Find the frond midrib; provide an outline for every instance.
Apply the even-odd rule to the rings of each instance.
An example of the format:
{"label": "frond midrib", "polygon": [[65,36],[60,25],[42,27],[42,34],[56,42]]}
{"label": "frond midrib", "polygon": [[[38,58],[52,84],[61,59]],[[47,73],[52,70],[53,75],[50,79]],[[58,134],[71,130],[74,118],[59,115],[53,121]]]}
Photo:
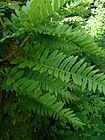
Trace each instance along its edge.
{"label": "frond midrib", "polygon": [[[40,98],[35,98],[36,103],[37,102],[48,110],[56,113],[59,117],[69,119],[67,120],[71,122],[70,123],[74,125],[75,123],[76,122],[72,120],[77,118],[78,120],[79,125],[81,122],[82,126],[83,124],[79,119],[73,112],[71,109],[72,108],[69,108],[69,112],[71,112],[70,116],[71,114],[71,116],[74,115],[73,117],[70,118],[72,119],[68,118],[69,116],[68,117],[64,115],[66,114],[64,112],[62,115],[61,111],[65,108],[63,108],[59,111],[58,112],[56,108],[55,110],[51,107],[53,106],[48,106],[48,105],[43,103],[42,101],[38,100]],[[63,103],[63,102],[62,101],[62,103]],[[67,108],[66,107],[66,109],[67,109]],[[55,118],[56,118],[56,117],[55,116]]]}
{"label": "frond midrib", "polygon": [[66,73],[77,76],[81,76],[80,77],[89,81],[90,80],[95,83],[97,83],[99,86],[99,84],[103,86],[105,86],[104,84],[100,83],[93,79],[82,75],[71,72],[65,71],[66,70],[61,70],[61,69],[50,66],[46,65],[47,64],[43,64],[35,63],[41,65],[43,66],[41,67],[47,67],[48,69],[57,70],[61,72]]}

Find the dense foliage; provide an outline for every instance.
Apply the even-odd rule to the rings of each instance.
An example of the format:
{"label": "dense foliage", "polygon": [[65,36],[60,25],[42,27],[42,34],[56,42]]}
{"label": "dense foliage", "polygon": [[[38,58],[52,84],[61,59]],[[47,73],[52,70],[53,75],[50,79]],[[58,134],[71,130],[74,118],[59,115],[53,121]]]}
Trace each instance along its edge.
{"label": "dense foliage", "polygon": [[0,2],[0,46],[0,84],[1,82],[0,91],[0,139],[5,140],[64,140],[72,139],[75,140],[101,140],[105,138],[105,73],[105,68],[104,64],[105,60],[105,51],[103,45],[105,27],[103,25],[103,18],[105,17],[105,13],[103,13],[98,27],[96,25],[96,33],[94,36],[92,29],[93,24],[90,24],[93,16],[98,23],[98,12],[99,8],[98,3],[103,8],[105,8],[105,3],[101,0],[94,1],[92,0],[38,0],[23,1],[21,0],[17,2],[15,1]]}

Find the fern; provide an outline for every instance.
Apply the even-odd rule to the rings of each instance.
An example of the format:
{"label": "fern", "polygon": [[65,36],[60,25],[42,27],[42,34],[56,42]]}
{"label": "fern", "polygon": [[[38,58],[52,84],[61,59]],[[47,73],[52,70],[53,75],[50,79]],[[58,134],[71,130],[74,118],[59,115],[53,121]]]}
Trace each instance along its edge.
{"label": "fern", "polygon": [[[41,89],[45,90],[46,91],[50,91],[48,92],[53,93],[55,94],[57,98],[61,98],[63,101],[67,101],[69,103],[70,101],[78,99],[79,98],[75,98],[77,97],[71,94],[67,91],[66,92],[66,87],[64,91],[64,85],[65,87],[64,83],[63,83],[58,79],[48,75],[47,73],[41,73],[41,74],[37,71],[34,72],[31,70],[26,71],[27,77],[23,78],[20,77],[21,75],[22,77],[23,71],[16,71],[14,70],[18,70],[16,66],[14,69],[12,69],[9,75],[10,75],[10,78],[8,78],[7,83],[7,85],[11,85],[13,87],[12,83],[13,85],[14,81],[16,84],[15,89],[17,86],[17,88],[21,87],[23,89],[27,88],[27,92],[30,93],[30,92],[34,92],[34,90],[39,91]],[[13,72],[13,71],[17,73],[15,75]],[[18,80],[18,79],[19,78],[21,78],[21,79]],[[17,76],[19,74],[19,77],[18,77]],[[16,78],[14,77],[17,77],[17,80]]]}
{"label": "fern", "polygon": [[[72,112],[73,111],[69,112],[69,109],[63,109],[63,108],[64,103],[62,101],[68,101],[73,99],[73,96],[67,92],[66,93],[63,89],[64,87],[61,83],[61,89],[56,86],[53,86],[53,82],[57,84],[57,79],[61,79],[63,84],[63,82],[64,82],[68,83],[72,77],[74,83],[75,83],[80,86],[82,86],[82,90],[84,90],[87,86],[90,92],[92,89],[95,93],[97,88],[100,92],[105,92],[105,75],[102,73],[97,74],[98,70],[93,70],[93,66],[89,67],[86,67],[87,63],[84,63],[84,59],[80,60],[81,61],[76,62],[78,57],[71,56],[67,58],[63,53],[58,53],[58,51],[57,50],[52,53],[49,56],[49,52],[50,51],[46,50],[41,57],[39,61],[39,63],[30,60],[26,60],[17,67],[13,68],[10,72],[8,76],[9,76],[6,82],[7,86],[7,90],[9,85],[11,89],[17,91],[15,92],[23,93],[27,95],[32,97],[35,101],[39,103],[39,104],[36,108],[37,111],[40,110],[40,115],[48,115],[53,116],[53,118],[65,117],[66,118],[71,122],[71,124],[75,126],[75,125],[80,127],[83,123],[76,117],[75,119],[75,115],[71,114]],[[57,100],[55,97],[59,97],[59,93],[60,95],[62,100],[59,102],[55,103],[55,98],[57,102]],[[24,69],[23,71],[22,69],[28,68],[27,67],[31,70],[26,70],[26,75]],[[51,92],[49,93],[43,94],[45,90]],[[56,96],[50,94],[54,92],[54,93],[57,93]],[[44,104],[42,108],[40,108],[40,104]],[[50,86],[48,81],[50,81]],[[49,110],[46,110],[46,106],[47,108]],[[61,99],[59,98],[58,98],[59,101]],[[60,104],[60,108],[59,110],[59,106]],[[51,76],[53,75],[54,77]],[[51,104],[50,102],[51,99]],[[76,125],[75,123],[76,120]]]}
{"label": "fern", "polygon": [[[27,2],[27,6],[22,9],[21,13],[18,13],[19,19],[24,17],[20,14],[25,12],[25,17],[21,24],[15,28],[19,28],[21,32],[20,35],[24,34],[24,32],[28,32],[30,35],[25,42],[23,41],[21,46],[21,51],[18,57],[10,63],[12,64],[10,70],[5,71],[7,76],[3,82],[2,89],[13,92],[15,91],[18,96],[23,97],[23,101],[19,99],[20,106],[23,105],[23,109],[26,108],[26,110],[30,111],[32,110],[35,114],[39,114],[40,118],[43,116],[52,117],[53,119],[65,121],[70,124],[76,129],[86,124],[84,120],[79,118],[79,113],[76,113],[77,109],[83,112],[83,105],[79,104],[80,99],[82,99],[85,96],[80,94],[85,92],[87,97],[90,91],[95,93],[99,92],[105,94],[105,74],[101,73],[99,69],[94,69],[94,66],[90,66],[85,62],[83,57],[78,59],[80,53],[84,53],[87,55],[95,55],[96,57],[100,57],[105,58],[105,52],[103,48],[98,47],[94,40],[83,31],[68,25],[64,23],[59,20],[64,18],[60,13],[61,8],[68,0],[32,0],[29,2]],[[61,16],[57,21],[56,15]],[[26,14],[28,17],[28,21],[27,19],[25,23]],[[17,21],[18,18],[14,18],[13,21]],[[91,106],[86,104],[87,108]],[[74,89],[77,91],[75,95]],[[84,96],[80,98],[79,99],[80,96]]]}
{"label": "fern", "polygon": [[[72,110],[71,112],[70,109],[65,108],[65,109],[63,108],[64,104],[62,101],[57,101],[57,99],[55,95],[51,95],[51,93],[47,93],[43,95],[43,93],[41,93],[41,90],[44,88],[40,89],[40,81],[35,81],[35,79],[31,80],[30,80],[27,78],[22,78],[23,74],[24,76],[24,71],[22,70],[18,71],[20,70],[16,67],[10,71],[9,76],[6,82],[7,86],[9,85],[10,86],[12,90],[14,90],[18,93],[22,93],[29,96],[29,97],[33,99],[35,104],[30,106],[34,107],[30,109],[36,110],[39,114],[43,116],[44,115],[52,117],[58,119],[58,118],[62,119],[64,118],[68,120],[72,125],[77,127],[81,127],[83,124],[79,119],[79,118],[75,116],[75,113],[74,115]],[[63,92],[63,90],[60,91],[63,100],[67,98],[67,101],[69,101],[69,98],[72,99],[72,95],[69,94],[69,92]],[[43,80],[43,78],[41,77],[42,79],[40,80]],[[39,77],[38,75],[37,80]],[[33,78],[35,77],[33,76],[32,76]],[[49,91],[52,92],[52,90]],[[4,86],[3,88],[5,88]],[[44,83],[45,85],[45,82]],[[57,93],[57,90],[56,91]]]}
{"label": "fern", "polygon": [[77,62],[77,56],[71,56],[67,58],[63,53],[58,53],[58,51],[57,50],[53,52],[53,53],[49,55],[48,51],[46,50],[41,57],[39,61],[40,61],[39,63],[34,61],[32,64],[32,62],[28,60],[24,60],[24,62],[19,65],[19,69],[20,68],[30,67],[30,63],[31,65],[31,69],[32,67],[33,71],[40,71],[38,72],[43,73],[47,72],[50,75],[52,75],[56,77],[56,78],[60,78],[62,81],[68,83],[68,81],[69,83],[71,76],[73,80],[77,85],[82,86],[82,90],[83,90],[88,86],[89,91],[94,90],[92,91],[96,92],[96,88],[97,89],[105,94],[105,75],[102,73],[96,73],[100,70],[93,70],[94,66],[87,67],[87,63],[84,63],[84,59],[81,59],[81,60]]}
{"label": "fern", "polygon": [[[105,50],[100,47],[99,48],[95,42],[94,44],[94,40],[87,34],[83,32],[85,31],[80,31],[76,28],[77,29],[72,29],[72,27],[70,27],[67,25],[48,23],[50,24],[46,24],[39,27],[42,30],[39,30],[45,34],[51,35],[62,38],[66,39],[67,41],[73,43],[78,47],[83,50],[82,51],[82,52],[98,56],[102,58],[105,58]],[[68,45],[69,47],[69,44]]]}
{"label": "fern", "polygon": [[56,102],[56,100],[55,96],[48,93],[42,96],[37,98],[34,96],[34,103],[36,100],[36,103],[38,103],[35,109],[35,107],[32,109],[35,110],[40,114],[43,116],[45,115],[48,116],[52,117],[56,119],[60,118],[61,119],[68,119],[68,120],[71,124],[75,126],[75,124],[78,128],[78,126],[80,127],[84,124],[75,116],[76,115],[72,113],[74,112],[69,110],[71,109],[64,108],[63,110],[64,103],[60,101],[61,102]]}
{"label": "fern", "polygon": [[66,108],[63,109],[64,103],[60,101],[61,102],[56,102],[56,100],[55,96],[50,94],[51,93],[48,93],[44,95],[37,98],[38,97],[30,97],[28,101],[27,100],[27,99],[23,101],[23,104],[26,104],[26,107],[24,107],[30,109],[28,110],[33,110],[35,111],[42,116],[47,116],[52,117],[56,119],[66,120],[70,122],[73,126],[77,127],[77,128],[82,126],[83,125],[84,125],[75,115],[68,107],[68,109]]}
{"label": "fern", "polygon": [[[105,58],[105,50],[100,47],[98,47],[96,43],[94,43],[93,39],[86,34],[82,31],[78,31],[78,29],[72,29],[72,27],[68,27],[68,25],[64,25],[56,23],[51,22],[42,26],[44,25],[39,26],[39,30],[38,28],[34,29],[42,33],[59,37],[64,38],[66,37],[67,40],[70,41],[75,44],[82,49],[83,52],[92,54],[100,57]],[[41,1],[41,5],[39,1],[32,0],[29,7],[29,18],[31,22],[35,25],[41,24],[42,21],[48,17],[52,15],[52,13],[56,12],[66,1],[63,0],[59,1],[51,1],[50,3],[50,0],[43,1],[43,0]]]}

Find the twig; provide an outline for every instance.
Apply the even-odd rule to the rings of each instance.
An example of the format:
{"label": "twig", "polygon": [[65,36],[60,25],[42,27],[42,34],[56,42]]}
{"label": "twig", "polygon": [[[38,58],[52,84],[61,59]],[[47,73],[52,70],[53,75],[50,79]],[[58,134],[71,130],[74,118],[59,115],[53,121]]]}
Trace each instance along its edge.
{"label": "twig", "polygon": [[8,60],[8,57],[9,59],[12,55],[13,54],[8,54],[5,58],[1,59],[0,58],[0,62],[2,62]]}
{"label": "twig", "polygon": [[27,35],[26,37],[19,46],[19,48],[22,48],[23,47],[25,43],[28,39],[30,35],[31,34]]}

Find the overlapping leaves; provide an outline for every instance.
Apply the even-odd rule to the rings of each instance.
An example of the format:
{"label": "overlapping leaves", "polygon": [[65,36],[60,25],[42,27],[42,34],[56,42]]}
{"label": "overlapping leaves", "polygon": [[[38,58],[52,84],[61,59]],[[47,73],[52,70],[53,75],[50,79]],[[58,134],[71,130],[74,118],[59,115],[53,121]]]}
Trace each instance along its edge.
{"label": "overlapping leaves", "polygon": [[58,51],[57,50],[53,52],[53,53],[49,55],[49,50],[45,50],[45,51],[41,57],[40,60],[40,62],[31,62],[27,60],[23,62],[23,63],[18,66],[21,68],[30,67],[30,63],[31,65],[31,69],[32,67],[33,71],[39,71],[41,73],[47,72],[49,75],[53,75],[57,78],[59,78],[64,82],[68,83],[70,80],[72,78],[74,82],[75,83],[83,88],[81,89],[83,90],[87,88],[89,89],[89,91],[93,90],[93,92],[96,92],[97,89],[101,92],[105,93],[105,75],[102,73],[98,73],[99,70],[98,69],[94,70],[94,66],[87,67],[87,63],[84,62],[84,59],[82,59],[79,61],[77,61],[78,57],[77,56],[73,57],[75,56],[66,57],[63,53],[58,53]]}

